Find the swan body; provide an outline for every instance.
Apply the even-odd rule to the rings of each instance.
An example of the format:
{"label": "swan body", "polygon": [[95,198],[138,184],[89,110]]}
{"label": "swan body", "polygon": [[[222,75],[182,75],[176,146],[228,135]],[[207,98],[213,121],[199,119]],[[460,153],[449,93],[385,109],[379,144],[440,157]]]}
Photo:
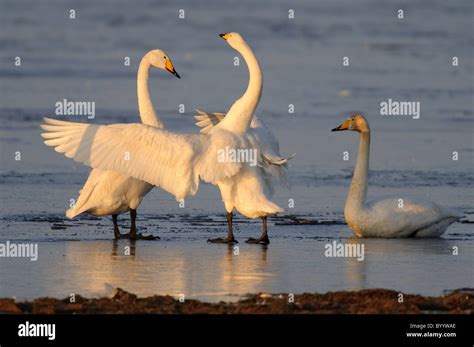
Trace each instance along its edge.
{"label": "swan body", "polygon": [[350,209],[345,212],[346,219],[351,229],[360,237],[437,237],[442,235],[450,224],[458,220],[462,215],[435,203],[418,199],[409,199],[403,198],[403,208],[399,207],[399,198],[395,197],[381,200],[371,201],[365,204],[364,208],[356,212]]}
{"label": "swan body", "polygon": [[[126,175],[116,171],[93,169],[90,174],[74,206],[66,212],[66,216],[71,219],[83,213],[89,213],[97,216],[112,215],[116,215],[136,210],[147,193],[152,190],[153,185],[141,180]],[[145,54],[140,63],[137,78],[137,88],[139,112],[142,122],[145,124],[159,128],[164,128],[164,125],[156,113],[151,100],[148,87],[148,77],[150,68],[154,67],[168,71],[179,77],[167,55],[162,50],[153,50]],[[116,222],[116,217],[114,217],[114,229],[116,237],[120,236]]]}
{"label": "swan body", "polygon": [[457,212],[433,202],[412,199],[401,197],[379,199],[366,202],[368,183],[369,153],[370,145],[370,129],[367,120],[360,114],[355,114],[332,131],[352,130],[360,133],[359,151],[349,192],[344,209],[344,215],[349,228],[359,237],[383,237],[388,238],[411,237],[438,237],[443,234],[450,225],[463,216]]}
{"label": "swan body", "polygon": [[[249,85],[243,96],[232,105],[225,118],[205,134],[178,134],[145,124],[125,124],[99,125],[68,122],[47,118],[41,128],[47,132],[40,134],[46,139],[45,144],[54,147],[57,152],[93,168],[104,170],[113,170],[118,172],[160,187],[180,200],[197,192],[200,180],[218,185],[228,214],[235,208],[249,218],[262,217],[264,229],[261,239],[248,240],[252,243],[268,243],[266,232],[266,216],[283,211],[279,206],[269,200],[269,188],[264,179],[262,149],[255,136],[248,131],[256,107],[260,98],[262,86],[262,77],[259,65],[253,53],[243,39],[236,33],[230,33],[222,36],[244,56],[250,73]],[[226,147],[238,150],[255,150],[257,154],[257,166],[252,166],[248,162],[227,161],[218,161],[218,151]],[[124,159],[125,151],[129,153],[128,161]]]}
{"label": "swan body", "polygon": [[93,169],[90,174],[84,186],[81,190],[75,206],[66,211],[66,216],[71,219],[83,213],[89,213],[96,216],[117,215],[130,211],[131,209],[136,210],[144,197],[153,187],[148,183],[125,175],[115,171],[109,171],[97,169]]}
{"label": "swan body", "polygon": [[[265,179],[269,180],[273,177],[277,178],[281,184],[289,188],[289,184],[286,175],[286,170],[289,160],[294,157],[295,154],[285,157],[280,154],[280,149],[279,142],[277,138],[270,128],[265,125],[256,115],[254,115],[249,128],[248,132],[254,140],[258,142],[258,145],[261,149]],[[226,114],[217,112],[212,113],[208,113],[197,110],[198,114],[194,116],[198,121],[196,125],[201,128],[201,133],[207,133],[224,118]]]}

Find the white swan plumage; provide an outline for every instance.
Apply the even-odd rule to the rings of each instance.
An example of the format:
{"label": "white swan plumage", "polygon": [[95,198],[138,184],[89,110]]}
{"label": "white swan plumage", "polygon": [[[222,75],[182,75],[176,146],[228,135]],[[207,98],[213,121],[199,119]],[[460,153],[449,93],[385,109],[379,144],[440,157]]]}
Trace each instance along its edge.
{"label": "white swan plumage", "polygon": [[[231,212],[234,208],[249,218],[262,217],[264,228],[260,239],[248,239],[250,243],[269,243],[266,231],[266,216],[283,211],[280,207],[269,200],[269,190],[264,178],[261,151],[254,136],[247,132],[260,97],[262,86],[262,75],[257,61],[251,50],[238,33],[230,33],[221,36],[240,52],[246,61],[250,74],[249,85],[243,96],[233,104],[226,117],[207,134],[178,134],[144,124],[126,124],[98,125],[61,121],[44,117],[45,123],[40,127],[47,132],[40,134],[46,139],[45,144],[54,147],[57,152],[93,168],[116,171],[160,187],[180,200],[197,192],[200,180],[218,185],[227,211]],[[227,161],[219,161],[217,153],[226,147],[238,150],[255,150],[257,154],[257,165],[253,166],[249,162]],[[232,237],[228,242],[235,242]]]}
{"label": "white swan plumage", "polygon": [[[230,179],[224,179],[217,183],[227,212],[228,234],[226,238],[216,238],[207,241],[216,243],[230,243],[237,242],[234,237],[232,228],[233,210],[235,209],[246,217],[262,219],[262,234],[259,239],[252,238],[248,239],[247,243],[257,243],[266,244],[270,242],[267,233],[267,216],[284,211],[279,206],[270,201],[273,190],[270,178],[272,174],[284,180],[284,168],[286,161],[279,155],[279,145],[274,135],[253,116],[260,100],[263,86],[263,77],[259,63],[252,50],[239,33],[232,32],[220,35],[229,45],[242,55],[246,63],[249,73],[248,87],[242,97],[237,100],[227,112],[225,116],[219,114],[215,118],[203,113],[198,116],[198,126],[203,126],[203,133],[210,133],[217,132],[221,129],[230,131],[235,135],[247,138],[253,148],[258,148],[259,167],[244,166],[240,174]],[[253,123],[256,128],[251,128]]]}
{"label": "white swan plumage", "polygon": [[[262,155],[264,172],[268,175],[268,179],[275,177],[280,183],[288,188],[290,187],[287,177],[286,170],[287,169],[289,160],[293,158],[295,154],[288,156],[282,156],[280,153],[280,147],[278,139],[270,128],[264,124],[264,122],[254,115],[248,131],[258,142],[261,149]],[[198,110],[196,110],[198,114],[194,116],[198,121],[196,125],[201,128],[201,133],[207,133],[227,115],[219,112],[208,113]]]}
{"label": "white swan plumage", "polygon": [[359,237],[380,237],[389,238],[412,237],[440,237],[450,225],[461,218],[462,214],[442,206],[437,203],[402,197],[379,199],[366,202],[368,183],[369,155],[370,145],[370,130],[368,122],[362,114],[353,114],[338,127],[331,130],[335,131],[352,130],[360,133],[360,140],[358,154],[351,184],[345,206],[344,213],[345,219],[350,229]]}
{"label": "white swan plumage", "polygon": [[[128,176],[116,171],[105,171],[97,168],[92,170],[74,205],[66,212],[66,216],[71,219],[83,213],[89,213],[97,216],[112,215],[114,224],[114,234],[116,238],[128,237],[153,239],[152,235],[145,237],[136,233],[135,221],[136,217],[136,211],[145,195],[152,190],[153,185],[141,180]],[[164,128],[164,124],[156,113],[149,93],[148,78],[151,67],[166,70],[179,77],[168,55],[161,50],[156,49],[150,51],[143,56],[139,65],[137,76],[137,91],[139,112],[141,120],[145,124],[159,128]],[[131,227],[129,234],[120,234],[117,222],[117,215],[130,211],[131,221]]]}

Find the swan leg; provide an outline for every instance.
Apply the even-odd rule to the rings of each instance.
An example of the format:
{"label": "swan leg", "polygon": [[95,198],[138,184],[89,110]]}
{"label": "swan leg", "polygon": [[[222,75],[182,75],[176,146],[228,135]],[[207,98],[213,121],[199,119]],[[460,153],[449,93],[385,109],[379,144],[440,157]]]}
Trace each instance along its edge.
{"label": "swan leg", "polygon": [[250,238],[245,242],[252,244],[263,244],[265,245],[270,243],[269,236],[268,238],[267,231],[267,217],[265,216],[266,217],[262,217],[262,234],[260,238],[258,239]]}
{"label": "swan leg", "polygon": [[117,218],[118,220],[118,215],[115,214],[113,215],[112,216],[114,228],[114,235],[115,239],[119,239],[123,236],[122,235],[119,230],[118,225]]}
{"label": "swan leg", "polygon": [[228,234],[227,238],[222,238],[208,239],[208,242],[213,243],[238,243],[238,241],[234,238],[233,231],[232,220],[233,222],[233,214],[232,212],[228,212],[226,217],[227,217],[228,230]]}
{"label": "swan leg", "polygon": [[[118,238],[116,234],[116,238],[128,239],[133,240],[159,240],[160,238],[156,236],[150,235],[144,236],[140,233],[137,233],[136,226],[136,218],[137,214],[135,209],[130,209],[130,213],[131,223],[130,232],[127,234],[120,234],[119,232],[119,236]],[[114,214],[115,218],[116,220],[116,214],[115,216]]]}
{"label": "swan leg", "polygon": [[130,239],[137,239],[136,224],[136,218],[137,214],[135,209],[130,209],[130,213],[131,225],[129,233],[130,237]]}

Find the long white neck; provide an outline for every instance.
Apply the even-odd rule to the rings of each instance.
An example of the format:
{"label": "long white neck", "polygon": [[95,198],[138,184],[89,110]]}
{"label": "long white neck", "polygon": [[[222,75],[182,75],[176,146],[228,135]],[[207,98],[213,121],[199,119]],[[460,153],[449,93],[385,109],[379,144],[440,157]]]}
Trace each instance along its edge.
{"label": "long white neck", "polygon": [[221,121],[221,126],[226,129],[238,132],[245,132],[249,127],[256,109],[260,100],[263,84],[263,77],[260,66],[254,54],[248,45],[244,43],[238,50],[244,59],[247,65],[249,73],[249,81],[247,89],[241,98],[235,102],[227,113],[223,121]]}
{"label": "long white neck", "polygon": [[156,113],[149,93],[148,79],[149,71],[151,67],[147,54],[142,59],[139,66],[138,70],[137,79],[137,88],[138,102],[139,112],[142,123],[156,127],[161,128],[165,128],[162,122]]}
{"label": "long white neck", "polygon": [[368,183],[369,154],[370,146],[370,131],[365,132],[361,132],[357,159],[349,192],[346,202],[345,209],[346,211],[355,209],[358,210],[362,208],[365,202],[367,193]]}

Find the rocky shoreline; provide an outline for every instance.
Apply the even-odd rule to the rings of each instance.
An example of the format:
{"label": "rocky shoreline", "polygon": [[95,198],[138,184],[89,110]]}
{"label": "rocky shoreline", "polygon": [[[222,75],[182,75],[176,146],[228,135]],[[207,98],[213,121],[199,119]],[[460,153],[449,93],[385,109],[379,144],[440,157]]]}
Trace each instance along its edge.
{"label": "rocky shoreline", "polygon": [[385,289],[369,289],[357,291],[346,291],[330,292],[323,294],[316,293],[290,294],[275,294],[265,293],[253,294],[237,302],[208,303],[197,300],[186,300],[182,302],[171,296],[154,296],[142,298],[118,288],[111,297],[97,298],[88,299],[77,295],[73,303],[68,299],[40,298],[30,301],[17,301],[7,298],[0,299],[0,314],[426,314],[430,313],[443,314],[474,314],[474,289],[459,289],[442,296],[435,297],[407,294],[403,294],[403,302],[399,302],[401,297],[399,292]]}

